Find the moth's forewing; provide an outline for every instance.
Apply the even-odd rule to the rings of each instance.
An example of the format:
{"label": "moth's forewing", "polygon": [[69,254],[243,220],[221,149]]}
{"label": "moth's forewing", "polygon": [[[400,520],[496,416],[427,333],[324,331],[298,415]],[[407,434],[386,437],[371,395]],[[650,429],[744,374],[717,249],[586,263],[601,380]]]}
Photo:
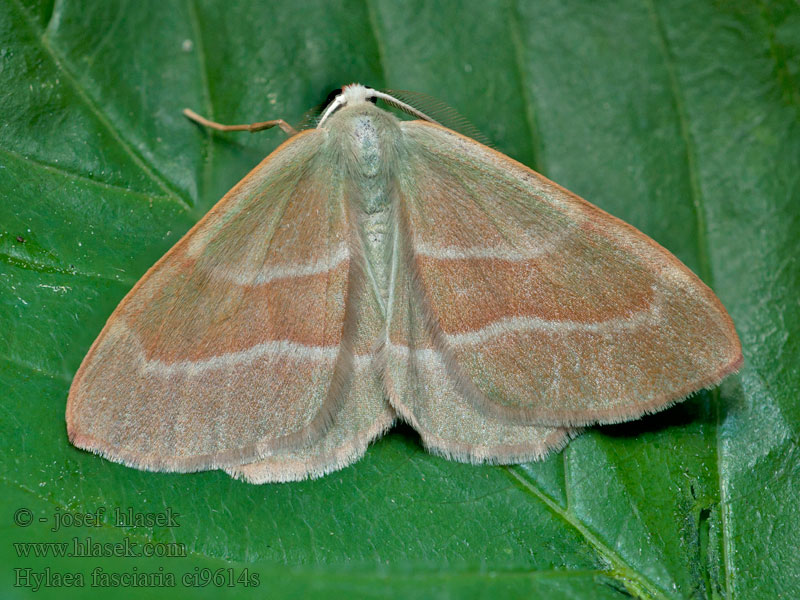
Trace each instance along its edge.
{"label": "moth's forewing", "polygon": [[407,266],[419,292],[411,301],[427,309],[425,327],[436,333],[435,356],[472,405],[485,414],[519,423],[568,427],[627,420],[661,409],[699,389],[714,385],[742,364],[741,346],[730,318],[714,293],[674,256],[645,235],[498,152],[437,125],[418,121],[403,123],[406,162],[400,166],[400,227],[409,250]]}
{"label": "moth's forewing", "polygon": [[70,440],[77,446],[138,468],[185,471],[238,465],[279,449],[297,449],[321,435],[340,406],[339,387],[349,378],[352,362],[345,324],[352,259],[341,187],[325,168],[316,168],[322,132],[312,129],[288,140],[237,185],[139,281],[116,309],[80,367],[70,390],[66,416]]}

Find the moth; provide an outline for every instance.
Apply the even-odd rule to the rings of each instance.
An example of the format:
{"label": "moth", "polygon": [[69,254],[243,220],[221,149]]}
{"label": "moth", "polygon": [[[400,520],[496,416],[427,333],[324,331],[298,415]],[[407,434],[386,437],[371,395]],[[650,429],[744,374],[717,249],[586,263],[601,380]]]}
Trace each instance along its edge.
{"label": "moth", "polygon": [[[76,446],[139,469],[182,472],[218,469],[255,484],[315,478],[353,463],[399,419],[412,425],[429,451],[458,461],[508,463],[536,460],[562,447],[584,426],[630,420],[660,410],[716,383],[742,365],[741,346],[731,319],[713,292],[673,255],[644,234],[506,156],[441,125],[395,96],[355,84],[345,87],[325,109],[317,125],[298,133],[280,119],[250,126],[220,126],[196,116],[195,120],[221,129],[261,129],[277,125],[293,135],[246,176],[139,281],[116,308],[74,377],[65,411],[69,440]],[[378,98],[416,118],[403,120],[374,104]]]}

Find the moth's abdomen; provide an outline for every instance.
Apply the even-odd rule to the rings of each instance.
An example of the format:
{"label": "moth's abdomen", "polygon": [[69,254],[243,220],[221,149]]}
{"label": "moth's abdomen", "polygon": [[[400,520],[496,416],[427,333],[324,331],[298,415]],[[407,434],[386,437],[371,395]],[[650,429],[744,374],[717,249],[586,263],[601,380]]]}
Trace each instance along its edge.
{"label": "moth's abdomen", "polygon": [[385,300],[388,295],[389,275],[388,260],[391,236],[390,193],[389,181],[391,180],[390,163],[386,161],[391,150],[386,148],[380,135],[381,124],[372,115],[362,114],[355,117],[353,125],[353,148],[356,165],[360,175],[356,183],[359,206],[359,227],[367,261],[367,268],[380,297]]}

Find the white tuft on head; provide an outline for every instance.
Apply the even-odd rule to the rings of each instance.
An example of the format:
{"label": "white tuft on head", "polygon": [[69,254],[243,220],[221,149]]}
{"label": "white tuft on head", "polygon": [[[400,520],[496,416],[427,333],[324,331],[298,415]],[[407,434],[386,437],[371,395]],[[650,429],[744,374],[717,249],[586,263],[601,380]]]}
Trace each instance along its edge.
{"label": "white tuft on head", "polygon": [[330,104],[325,109],[318,123],[317,127],[321,127],[324,122],[338,109],[344,106],[353,105],[366,102],[371,98],[376,96],[376,91],[359,84],[351,84],[346,86],[342,89],[342,93],[338,94]]}
{"label": "white tuft on head", "polygon": [[321,127],[326,120],[337,110],[342,107],[355,105],[368,102],[369,100],[378,98],[403,111],[422,120],[438,124],[436,121],[408,104],[386,93],[355,83],[345,86],[342,90],[326,108],[323,113],[318,123],[317,128]]}
{"label": "white tuft on head", "polygon": [[342,89],[342,93],[337,96],[337,99],[342,98],[343,105],[351,105],[366,102],[371,98],[375,97],[375,91],[360,84],[355,83],[346,86]]}

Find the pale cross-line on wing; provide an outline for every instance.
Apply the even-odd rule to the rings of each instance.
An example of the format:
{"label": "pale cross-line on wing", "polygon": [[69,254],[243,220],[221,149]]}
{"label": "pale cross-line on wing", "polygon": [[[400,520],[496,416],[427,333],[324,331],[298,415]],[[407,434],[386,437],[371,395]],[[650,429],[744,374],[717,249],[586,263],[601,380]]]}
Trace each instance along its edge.
{"label": "pale cross-line on wing", "polygon": [[[233,365],[251,362],[267,355],[277,355],[292,359],[322,362],[327,361],[332,364],[338,356],[340,345],[336,344],[325,346],[312,346],[284,340],[273,340],[256,344],[244,350],[224,353],[201,360],[184,360],[168,363],[158,360],[147,360],[144,356],[144,349],[136,334],[120,319],[114,323],[109,333],[113,335],[124,335],[135,344],[141,371],[162,375],[172,375],[181,373],[194,374],[208,370],[228,368]],[[372,354],[355,354],[356,368],[360,369],[372,360]]]}
{"label": "pale cross-line on wing", "polygon": [[267,270],[257,269],[250,269],[233,271],[229,268],[217,267],[208,270],[216,278],[243,286],[260,285],[276,280],[321,274],[332,270],[349,259],[350,254],[346,244],[341,244],[338,248],[323,258],[304,263],[288,263],[272,265]]}
{"label": "pale cross-line on wing", "polygon": [[[661,301],[653,301],[649,307],[626,316],[593,323],[541,319],[534,317],[519,316],[502,318],[474,331],[457,334],[445,334],[445,340],[453,347],[480,344],[507,333],[530,331],[587,331],[600,332],[612,329],[634,328],[657,317]],[[144,370],[165,375],[178,372],[194,373],[252,361],[267,354],[280,355],[300,360],[335,361],[340,346],[311,346],[283,340],[270,340],[240,351],[231,352],[196,361],[179,361],[169,364],[156,360],[142,361]],[[320,274],[332,270],[350,258],[349,247],[343,242],[323,259],[301,264],[291,263],[271,266],[268,270],[232,272],[221,268],[213,269],[213,275],[240,285],[258,285],[281,279]],[[415,254],[438,259],[493,259],[522,261],[553,252],[562,236],[556,236],[539,247],[523,252],[516,249],[490,248],[485,246],[461,247],[438,247],[422,244],[417,245]],[[144,355],[141,344],[133,332],[119,321],[117,327],[124,327],[137,344],[142,359]],[[361,364],[371,360],[371,355],[356,355],[356,363]],[[416,353],[422,358],[435,350],[417,349]],[[407,352],[408,348],[402,345],[390,344],[393,349]]]}
{"label": "pale cross-line on wing", "polygon": [[444,333],[444,337],[451,346],[460,346],[481,344],[507,333],[531,331],[550,331],[560,333],[579,331],[602,333],[606,331],[624,329],[634,329],[644,324],[657,322],[661,308],[661,298],[657,288],[653,286],[654,297],[648,306],[624,316],[615,317],[601,321],[589,322],[580,322],[568,320],[550,320],[525,316],[505,317],[492,322],[479,329],[465,333],[451,334]]}
{"label": "pale cross-line on wing", "polygon": [[421,241],[415,241],[414,248],[415,255],[441,260],[493,259],[514,262],[521,262],[543,257],[556,252],[560,244],[571,234],[570,230],[566,230],[543,241],[536,246],[529,246],[525,248],[510,247],[506,248],[501,246],[491,247],[486,245],[465,247],[453,246],[439,246]]}
{"label": "pale cross-line on wing", "polygon": [[[340,345],[314,346],[283,340],[273,340],[256,344],[244,350],[228,352],[197,361],[183,360],[168,364],[158,360],[146,360],[141,342],[133,331],[120,318],[113,325],[109,333],[113,335],[125,335],[135,343],[140,360],[142,371],[166,375],[178,373],[198,373],[204,371],[229,367],[235,364],[248,363],[268,354],[301,360],[324,361],[334,361],[338,355]],[[531,331],[550,331],[557,332],[582,331],[601,332],[616,329],[631,329],[657,320],[661,306],[660,296],[654,286],[655,297],[648,307],[623,317],[616,317],[604,321],[587,323],[564,320],[547,320],[534,317],[505,317],[474,331],[460,334],[444,334],[445,340],[453,347],[481,344],[507,333]],[[415,354],[423,360],[433,358],[433,354],[439,355],[438,349],[416,349]],[[357,368],[361,368],[373,359],[371,354],[357,354],[355,358]],[[408,347],[403,344],[389,343],[390,350],[408,353]]]}
{"label": "pale cross-line on wing", "polygon": [[[633,312],[625,316],[614,317],[603,321],[589,322],[579,322],[567,320],[548,320],[535,317],[518,316],[512,317],[504,317],[492,322],[481,328],[466,333],[452,334],[442,333],[449,346],[456,347],[482,344],[492,339],[508,333],[532,331],[548,331],[560,333],[566,333],[574,331],[600,332],[622,329],[634,329],[645,324],[656,322],[659,318],[662,305],[661,296],[657,288],[653,286],[654,297],[647,307]],[[408,353],[408,347],[403,344],[391,343],[392,349]],[[429,352],[430,350],[418,349],[416,353]]]}

